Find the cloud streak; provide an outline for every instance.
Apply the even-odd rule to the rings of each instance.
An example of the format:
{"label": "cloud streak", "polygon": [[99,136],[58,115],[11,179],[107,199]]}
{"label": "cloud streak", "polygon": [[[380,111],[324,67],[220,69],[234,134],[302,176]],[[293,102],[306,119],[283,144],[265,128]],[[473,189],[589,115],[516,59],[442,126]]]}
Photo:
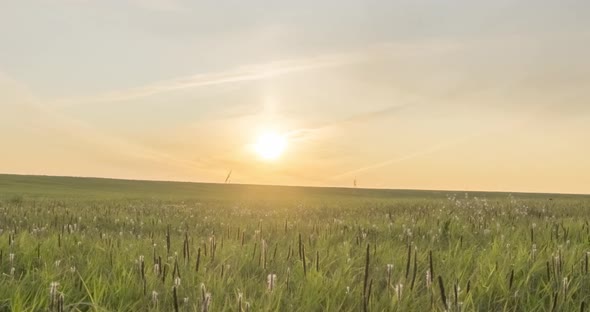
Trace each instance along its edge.
{"label": "cloud streak", "polygon": [[[417,151],[401,156],[380,162],[368,165],[341,173],[330,177],[331,180],[340,178],[349,177],[368,171],[382,168],[393,164],[428,155],[450,148],[455,147],[479,137],[501,132],[512,131],[520,127],[525,127],[534,121],[536,114],[530,114],[521,119],[517,119],[510,122],[505,121],[505,123],[496,128],[494,128],[484,131],[479,131],[466,135],[447,140],[433,145],[422,150]],[[551,106],[552,105],[545,105],[535,112],[536,113],[541,110]]]}
{"label": "cloud streak", "polygon": [[297,140],[302,140],[307,136],[316,132],[330,128],[343,127],[349,125],[371,121],[376,119],[383,118],[396,114],[413,105],[409,104],[399,104],[388,106],[382,109],[361,113],[339,120],[333,121],[310,127],[293,130],[286,133],[289,138]]}
{"label": "cloud streak", "polygon": [[[110,153],[130,159],[147,161],[167,166],[171,166],[189,171],[210,169],[205,163],[191,160],[183,159],[162,151],[145,146],[97,129],[82,121],[75,119],[45,105],[30,92],[24,85],[0,72],[0,89],[5,94],[11,95],[11,105],[18,105],[21,109],[19,114],[28,113],[30,119],[35,120],[35,129],[44,133],[50,132],[61,137],[60,143],[69,142],[77,144],[82,149],[90,147],[97,151]],[[34,140],[29,143],[34,144]]]}
{"label": "cloud streak", "polygon": [[447,148],[455,146],[462,143],[470,140],[479,135],[480,134],[475,134],[453,140],[447,141],[448,142],[439,143],[425,149],[387,160],[362,167],[353,170],[347,171],[331,177],[331,179],[337,179],[341,178],[348,177],[368,171],[378,169],[383,167],[415,158],[428,155]]}
{"label": "cloud streak", "polygon": [[116,91],[100,95],[89,97],[58,99],[51,103],[58,107],[65,107],[80,104],[119,102],[148,97],[155,95],[188,89],[226,84],[246,82],[263,80],[293,73],[307,71],[322,68],[340,66],[357,62],[361,60],[358,54],[354,53],[343,53],[306,58],[278,61],[260,64],[255,64],[242,66],[235,69],[221,72],[198,74],[155,83],[139,87]]}

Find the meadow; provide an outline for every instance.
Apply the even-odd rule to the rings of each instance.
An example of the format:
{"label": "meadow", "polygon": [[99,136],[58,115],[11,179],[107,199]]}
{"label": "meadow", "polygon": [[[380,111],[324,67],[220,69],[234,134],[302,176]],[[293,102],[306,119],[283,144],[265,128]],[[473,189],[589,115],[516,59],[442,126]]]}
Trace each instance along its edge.
{"label": "meadow", "polygon": [[590,196],[545,194],[450,192],[263,186],[0,175],[0,311],[585,311],[590,303],[589,253],[590,249]]}

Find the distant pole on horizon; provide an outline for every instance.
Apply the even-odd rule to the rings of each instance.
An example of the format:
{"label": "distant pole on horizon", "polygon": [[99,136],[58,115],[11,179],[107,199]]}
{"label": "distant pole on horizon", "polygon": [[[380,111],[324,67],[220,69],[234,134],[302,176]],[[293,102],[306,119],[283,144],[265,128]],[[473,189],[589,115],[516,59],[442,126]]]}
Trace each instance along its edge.
{"label": "distant pole on horizon", "polygon": [[230,182],[230,178],[233,170],[230,169],[230,170],[226,178],[224,183],[227,184],[231,183]]}
{"label": "distant pole on horizon", "polygon": [[356,176],[353,182],[354,189],[355,188],[357,187],[357,181]]}

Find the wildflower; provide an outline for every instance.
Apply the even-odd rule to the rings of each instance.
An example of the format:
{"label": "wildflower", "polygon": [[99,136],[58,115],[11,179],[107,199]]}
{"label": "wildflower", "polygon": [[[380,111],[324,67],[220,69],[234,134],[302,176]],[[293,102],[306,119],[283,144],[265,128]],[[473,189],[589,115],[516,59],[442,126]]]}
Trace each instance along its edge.
{"label": "wildflower", "polygon": [[178,277],[177,276],[174,280],[174,283],[175,287],[180,287],[181,281],[182,280]]}

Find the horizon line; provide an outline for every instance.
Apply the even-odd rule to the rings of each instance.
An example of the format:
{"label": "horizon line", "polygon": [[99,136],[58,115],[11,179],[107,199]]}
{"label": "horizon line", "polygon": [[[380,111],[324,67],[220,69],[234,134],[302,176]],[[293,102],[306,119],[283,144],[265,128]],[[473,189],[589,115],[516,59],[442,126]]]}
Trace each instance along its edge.
{"label": "horizon line", "polygon": [[212,182],[194,181],[178,180],[127,178],[106,177],[94,176],[73,176],[61,175],[39,174],[13,173],[0,173],[0,177],[5,176],[36,177],[72,178],[87,179],[93,179],[112,180],[136,182],[154,182],[175,183],[198,184],[228,185],[251,186],[259,186],[297,188],[335,189],[346,189],[394,191],[406,191],[429,192],[445,192],[450,193],[454,192],[467,193],[490,193],[497,194],[501,193],[510,194],[539,195],[557,195],[586,196],[590,196],[590,193],[548,192],[550,193],[530,191],[512,191],[490,190],[475,190],[441,189],[426,189],[375,187],[332,186],[293,185],[289,184],[271,184],[249,183],[234,183]]}

